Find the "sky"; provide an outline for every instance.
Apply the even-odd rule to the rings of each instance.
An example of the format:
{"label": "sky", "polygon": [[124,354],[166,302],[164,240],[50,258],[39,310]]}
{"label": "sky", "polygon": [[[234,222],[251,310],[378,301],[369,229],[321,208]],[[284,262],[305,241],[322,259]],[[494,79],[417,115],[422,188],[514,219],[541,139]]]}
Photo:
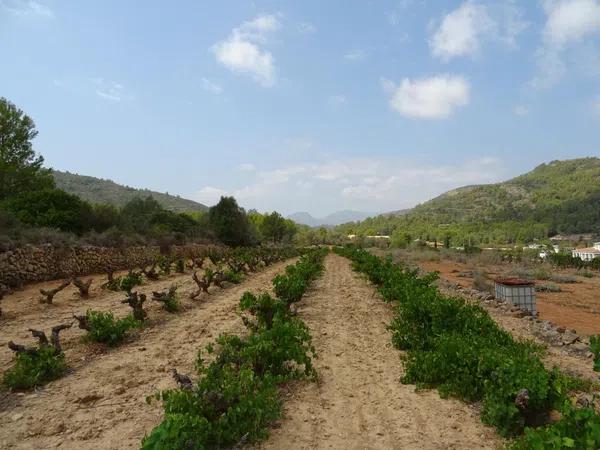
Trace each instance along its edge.
{"label": "sky", "polygon": [[178,195],[212,205],[223,195],[234,195],[243,207],[288,214],[304,210],[318,217],[343,209],[380,213],[410,207],[454,187],[505,180],[551,160],[600,155],[600,0],[468,0],[464,1],[384,0],[222,1],[44,0],[0,0],[0,96],[6,97],[33,118],[40,133],[33,145],[50,167]]}

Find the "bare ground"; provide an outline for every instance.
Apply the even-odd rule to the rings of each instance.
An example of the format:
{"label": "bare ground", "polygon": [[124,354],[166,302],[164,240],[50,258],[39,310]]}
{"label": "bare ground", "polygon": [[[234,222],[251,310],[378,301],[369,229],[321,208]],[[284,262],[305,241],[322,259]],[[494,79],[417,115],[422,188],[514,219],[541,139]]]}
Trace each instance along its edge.
{"label": "bare ground", "polygon": [[[183,373],[192,373],[196,352],[223,332],[241,333],[244,327],[237,313],[238,301],[244,291],[270,290],[272,277],[291,262],[276,264],[254,275],[240,285],[223,290],[217,290],[210,296],[203,296],[201,301],[185,301],[186,310],[174,315],[161,311],[158,303],[149,301],[151,323],[133,340],[115,349],[107,350],[81,342],[82,331],[73,329],[64,332],[67,362],[73,370],[66,376],[47,385],[39,391],[25,394],[0,393],[0,448],[38,449],[58,447],[72,449],[116,449],[139,448],[141,439],[162,420],[162,410],[159,404],[147,405],[146,398],[159,390],[176,387],[168,370],[176,368]],[[130,308],[119,303],[124,294],[99,292],[87,300],[76,299],[66,290],[58,294],[55,300],[56,305],[41,305],[30,299],[39,286],[34,286],[6,298],[2,305],[10,318],[4,318],[0,326],[0,360],[3,366],[9,365],[11,354],[5,350],[7,340],[26,341],[28,327],[48,328],[61,321],[68,321],[74,312],[83,312],[90,307],[101,310],[112,310],[118,316],[128,313]],[[143,292],[165,288],[174,283],[180,284],[181,297],[185,300],[195,287],[188,273],[140,287]]]}
{"label": "bare ground", "polygon": [[319,383],[302,383],[291,388],[285,403],[286,418],[272,432],[268,440],[257,447],[263,449],[463,449],[497,448],[503,444],[493,429],[483,425],[475,408],[453,399],[441,399],[435,391],[416,391],[414,386],[401,384],[402,368],[399,352],[392,347],[389,332],[385,329],[393,315],[392,307],[381,300],[374,288],[351,270],[349,261],[336,255],[329,255],[326,260],[326,271],[300,303],[299,314],[310,328],[318,358],[314,362],[320,378]]}
{"label": "bare ground", "polygon": [[[574,276],[577,281],[576,283],[560,284],[561,292],[536,292],[538,314],[540,318],[567,327],[585,335],[600,334],[600,275],[596,274],[591,278],[582,277],[575,269],[553,269],[554,275]],[[511,264],[500,266],[493,265],[483,266],[478,266],[451,261],[444,260],[440,261],[422,261],[417,264],[427,271],[438,271],[443,278],[466,287],[472,287],[472,278],[460,276],[461,272],[467,272],[479,269],[485,270],[492,279],[500,275],[507,270],[511,268]],[[547,281],[538,281],[539,284],[547,284]]]}

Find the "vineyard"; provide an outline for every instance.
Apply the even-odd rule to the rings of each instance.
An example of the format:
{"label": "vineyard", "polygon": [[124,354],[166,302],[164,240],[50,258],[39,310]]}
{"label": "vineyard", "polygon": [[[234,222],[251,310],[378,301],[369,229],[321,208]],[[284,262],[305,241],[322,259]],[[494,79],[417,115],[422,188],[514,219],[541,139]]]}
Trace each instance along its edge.
{"label": "vineyard", "polygon": [[6,448],[142,448],[146,449],[259,448],[565,448],[594,449],[600,445],[600,417],[598,413],[598,378],[578,378],[561,369],[547,366],[542,346],[518,339],[497,324],[479,304],[440,293],[435,274],[421,275],[405,266],[353,247],[333,249],[253,248],[229,249],[214,247],[195,259],[162,257],[151,265],[106,274],[29,286],[4,297],[0,327],[4,347],[0,352],[4,385],[0,399],[0,440]]}

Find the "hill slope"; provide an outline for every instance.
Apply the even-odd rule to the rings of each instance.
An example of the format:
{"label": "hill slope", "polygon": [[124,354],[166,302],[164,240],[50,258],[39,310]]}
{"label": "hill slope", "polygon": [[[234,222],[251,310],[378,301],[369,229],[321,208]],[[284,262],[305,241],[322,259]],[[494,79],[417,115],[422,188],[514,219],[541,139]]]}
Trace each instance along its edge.
{"label": "hill slope", "polygon": [[501,183],[486,185],[467,186],[450,191],[416,207],[406,214],[381,216],[363,221],[358,227],[349,225],[340,227],[340,231],[349,232],[390,234],[397,230],[422,236],[428,235],[442,239],[446,235],[462,238],[471,233],[479,236],[482,242],[507,242],[543,237],[556,233],[580,233],[591,232],[600,233],[600,158],[583,158],[565,161],[555,161],[536,167],[533,171]]}
{"label": "hill slope", "polygon": [[171,195],[143,189],[137,189],[121,185],[109,180],[58,171],[53,171],[54,176],[57,187],[82,198],[92,203],[106,203],[121,207],[134,197],[138,196],[143,198],[149,196],[153,197],[157,201],[166,209],[175,212],[206,211],[207,207],[199,203],[186,199]]}

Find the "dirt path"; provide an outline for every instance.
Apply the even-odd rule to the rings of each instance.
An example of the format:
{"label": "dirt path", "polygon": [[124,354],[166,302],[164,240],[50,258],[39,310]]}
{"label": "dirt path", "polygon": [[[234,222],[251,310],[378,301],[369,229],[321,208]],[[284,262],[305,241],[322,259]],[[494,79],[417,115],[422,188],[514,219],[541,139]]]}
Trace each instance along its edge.
{"label": "dirt path", "polygon": [[[38,392],[23,394],[5,394],[0,400],[0,448],[38,449],[59,447],[69,449],[116,449],[139,448],[141,438],[163,419],[160,404],[147,405],[145,398],[158,390],[175,387],[168,369],[175,368],[184,373],[192,373],[196,352],[223,332],[240,333],[244,327],[237,314],[237,306],[240,297],[245,290],[257,291],[270,289],[273,276],[293,261],[276,264],[254,275],[240,285],[217,291],[211,296],[206,297],[192,309],[173,315],[157,311],[150,314],[157,317],[153,325],[142,332],[138,339],[101,355],[84,355],[75,351],[83,344],[74,336],[67,340],[71,346],[66,352],[70,366],[75,368],[73,373],[51,383]],[[94,308],[115,305],[116,299],[101,297],[94,304]],[[183,293],[191,291],[192,285],[181,279]],[[153,284],[152,289],[172,283],[172,279]],[[65,310],[57,314],[71,315]],[[40,323],[48,319],[40,316]],[[2,339],[6,339],[3,328]]]}
{"label": "dirt path", "polygon": [[300,303],[299,313],[310,329],[318,357],[315,362],[320,378],[319,383],[303,383],[291,390],[285,404],[286,417],[278,428],[272,430],[270,438],[257,448],[272,449],[458,449],[498,448],[502,443],[493,430],[483,425],[477,412],[472,407],[452,399],[442,400],[435,391],[416,392],[414,386],[401,384],[402,368],[400,353],[392,347],[386,327],[393,315],[391,306],[383,303],[373,288],[352,271],[348,260],[333,254],[326,258],[326,271]]}

